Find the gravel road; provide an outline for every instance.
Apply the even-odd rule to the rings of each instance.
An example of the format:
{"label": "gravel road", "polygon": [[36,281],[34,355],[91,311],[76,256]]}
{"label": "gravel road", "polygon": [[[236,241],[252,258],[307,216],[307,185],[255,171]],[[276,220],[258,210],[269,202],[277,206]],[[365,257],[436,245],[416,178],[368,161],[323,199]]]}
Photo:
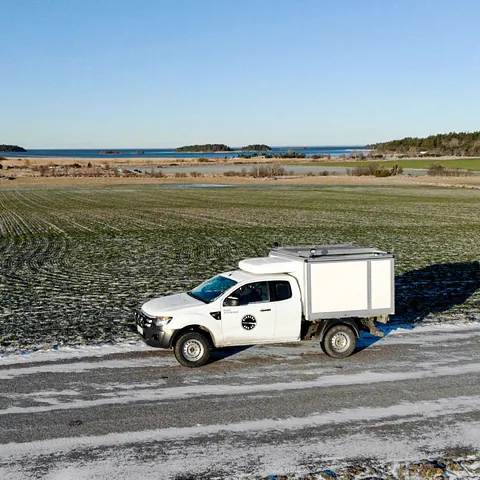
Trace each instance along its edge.
{"label": "gravel road", "polygon": [[466,456],[480,452],[480,324],[427,325],[409,331],[398,329],[380,340],[367,335],[359,339],[360,350],[348,359],[334,360],[321,353],[314,342],[233,349],[214,352],[213,362],[200,369],[186,369],[177,364],[171,352],[150,349],[140,343],[126,346],[123,353],[110,353],[112,349],[88,350],[80,356],[81,350],[0,358],[0,476],[1,480],[41,478],[149,479],[240,478],[292,473],[301,474],[358,462],[395,462],[447,456]]}

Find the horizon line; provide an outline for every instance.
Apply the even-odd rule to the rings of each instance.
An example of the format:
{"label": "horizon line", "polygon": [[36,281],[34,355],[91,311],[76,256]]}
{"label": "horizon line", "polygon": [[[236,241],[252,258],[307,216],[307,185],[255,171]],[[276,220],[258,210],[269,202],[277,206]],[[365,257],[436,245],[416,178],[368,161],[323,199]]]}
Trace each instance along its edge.
{"label": "horizon line", "polygon": [[[185,147],[185,146],[202,145],[209,145],[207,144],[189,144],[191,145],[186,145],[171,147],[27,147],[29,148],[24,147],[27,151],[32,150],[109,150],[113,149],[120,150],[168,150]],[[339,144],[333,145],[267,145],[271,148],[328,148],[343,147],[341,148],[350,147],[364,147],[369,144],[345,144],[341,145]],[[249,145],[239,146],[232,146],[226,145],[235,150]]]}

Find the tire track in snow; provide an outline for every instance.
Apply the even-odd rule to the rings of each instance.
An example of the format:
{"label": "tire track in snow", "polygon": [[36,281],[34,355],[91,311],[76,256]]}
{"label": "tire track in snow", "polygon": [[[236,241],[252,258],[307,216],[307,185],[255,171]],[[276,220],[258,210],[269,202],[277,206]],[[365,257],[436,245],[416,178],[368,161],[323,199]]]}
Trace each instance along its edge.
{"label": "tire track in snow", "polygon": [[[55,405],[22,407],[18,406],[11,406],[0,410],[0,415],[23,414],[28,414],[58,410],[85,409],[103,405],[128,404],[138,402],[170,402],[183,399],[206,397],[224,397],[240,395],[242,396],[262,393],[267,395],[285,391],[335,387],[339,386],[397,382],[441,377],[446,376],[473,375],[480,374],[480,362],[455,366],[435,366],[430,369],[418,371],[394,372],[379,372],[369,371],[345,375],[335,375],[321,376],[313,380],[254,384],[228,385],[218,384],[186,386],[166,388],[154,388],[136,389],[132,391],[116,391],[99,394],[100,398],[89,400],[58,401]],[[37,392],[30,395],[29,399],[35,401]],[[44,403],[44,395],[39,400]],[[14,393],[11,399],[15,398]]]}
{"label": "tire track in snow", "polygon": [[[196,439],[214,436],[222,433],[235,434],[252,434],[260,432],[264,434],[273,431],[278,432],[316,428],[332,425],[337,425],[360,422],[364,424],[371,422],[398,420],[405,422],[416,422],[454,415],[463,415],[473,412],[477,412],[480,408],[480,397],[450,397],[434,401],[406,402],[384,407],[361,407],[350,409],[342,409],[320,414],[315,414],[303,417],[289,417],[282,419],[267,418],[258,420],[224,424],[201,425],[186,427],[172,427],[161,429],[82,437],[68,437],[25,443],[10,443],[0,445],[0,456],[5,460],[13,460],[30,454],[41,455],[49,455],[59,452],[65,452],[80,448],[84,449],[136,444],[136,443]],[[480,449],[480,429],[471,436],[476,445]]]}

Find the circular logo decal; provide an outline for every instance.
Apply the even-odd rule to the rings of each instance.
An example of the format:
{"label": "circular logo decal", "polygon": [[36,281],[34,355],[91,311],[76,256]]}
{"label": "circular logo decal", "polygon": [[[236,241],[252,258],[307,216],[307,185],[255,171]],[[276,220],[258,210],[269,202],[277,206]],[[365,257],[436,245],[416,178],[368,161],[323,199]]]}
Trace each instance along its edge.
{"label": "circular logo decal", "polygon": [[251,315],[246,315],[241,319],[242,327],[246,330],[252,330],[256,325],[256,318]]}

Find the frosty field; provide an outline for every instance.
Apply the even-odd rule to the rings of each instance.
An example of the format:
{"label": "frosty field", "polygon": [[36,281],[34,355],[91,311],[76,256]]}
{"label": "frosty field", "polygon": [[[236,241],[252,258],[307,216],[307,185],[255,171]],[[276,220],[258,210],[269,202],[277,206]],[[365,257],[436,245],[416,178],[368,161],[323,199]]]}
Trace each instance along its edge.
{"label": "frosty field", "polygon": [[150,298],[189,289],[217,272],[235,268],[239,259],[265,255],[274,241],[284,245],[338,243],[350,242],[395,251],[397,266],[397,314],[392,323],[480,321],[480,304],[478,260],[480,256],[480,191],[454,188],[424,187],[385,187],[327,186],[198,188],[148,185],[138,186],[0,189],[0,352],[59,346],[123,341],[137,336],[129,327],[134,309]]}

